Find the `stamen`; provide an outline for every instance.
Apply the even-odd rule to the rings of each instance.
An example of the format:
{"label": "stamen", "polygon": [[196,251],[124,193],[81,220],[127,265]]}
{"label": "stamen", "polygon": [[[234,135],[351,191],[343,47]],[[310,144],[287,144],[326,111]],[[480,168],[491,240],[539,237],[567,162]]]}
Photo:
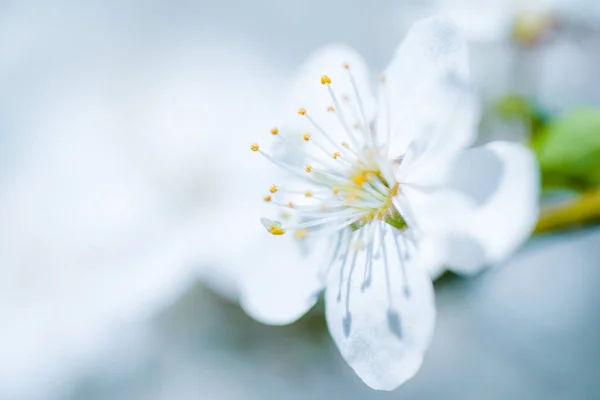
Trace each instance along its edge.
{"label": "stamen", "polygon": [[[322,152],[327,155],[331,154],[330,151],[325,148],[320,142],[316,140],[307,133],[303,135],[303,139],[307,142],[311,142]],[[341,153],[340,152],[336,152],[333,154],[338,154],[338,157],[345,162],[349,165],[351,165],[351,162],[341,157]],[[334,157],[334,159],[337,158],[337,157]]]}
{"label": "stamen", "polygon": [[284,169],[292,174],[297,176],[302,179],[307,180],[315,184],[319,185],[323,185],[323,183],[318,182],[303,174],[298,171],[293,167],[277,160],[268,154],[258,149],[258,145],[256,145],[257,149],[252,151],[257,151],[264,157],[271,162],[277,166]]}
{"label": "stamen", "polygon": [[357,149],[361,147],[351,131],[348,126],[344,117],[343,113],[336,96],[332,89],[330,85],[331,81],[324,83],[326,86],[334,104],[335,109],[337,110],[336,115],[341,124],[350,140]]}
{"label": "stamen", "polygon": [[[337,166],[329,160],[323,161],[323,159],[318,158],[301,147],[288,138],[281,135],[276,135],[281,139],[288,145],[301,153],[309,159],[318,162],[322,164],[326,164],[331,167],[336,168]],[[303,136],[303,141],[309,141],[311,137],[309,133],[305,133]]]}
{"label": "stamen", "polygon": [[343,236],[345,235],[345,231],[340,231],[337,235],[336,243],[333,249],[331,257],[328,258],[329,262],[325,263],[323,268],[321,267],[318,274],[321,279],[325,279],[328,274],[330,269],[337,259],[339,254],[342,242]]}
{"label": "stamen", "polygon": [[386,247],[385,246],[385,239],[384,224],[383,221],[380,225],[380,232],[381,248],[383,257],[384,265],[384,270],[386,283],[386,287],[388,299],[389,307],[392,308],[392,295],[391,291],[388,264]]}
{"label": "stamen", "polygon": [[[345,316],[347,323],[344,325],[350,327],[350,309],[349,305],[350,301],[350,290],[352,282],[352,275],[354,271],[358,254],[360,250],[360,243],[365,229],[360,229],[359,236],[357,240],[357,244],[355,247],[352,260],[350,269],[346,283],[346,295],[345,301],[346,303],[345,308],[346,316]],[[346,336],[347,334],[350,332],[346,332]]]}
{"label": "stamen", "polygon": [[272,234],[273,235],[283,235],[285,232],[285,230],[281,228],[281,224],[277,221],[273,221],[266,218],[261,218],[261,222],[268,232]]}
{"label": "stamen", "polygon": [[[372,263],[375,233],[375,223],[371,222],[368,227],[369,231],[368,238],[369,236],[369,242],[367,246],[366,259],[365,264],[365,268],[363,277],[363,281],[361,285],[361,290],[363,291],[369,287],[372,275]],[[367,229],[366,227],[362,229]]]}
{"label": "stamen", "polygon": [[350,243],[351,243],[354,233],[353,233],[349,235],[349,237],[347,243],[345,247],[346,251],[345,250],[344,254],[340,269],[339,279],[338,294],[336,299],[338,303],[339,302],[341,301],[341,291],[343,280],[343,276],[346,263],[349,252]]}
{"label": "stamen", "polygon": [[272,135],[278,135],[279,130],[277,130],[279,129],[275,127],[273,128],[272,128],[270,132],[271,132]]}
{"label": "stamen", "polygon": [[299,240],[302,239],[307,236],[308,232],[308,230],[304,228],[305,229],[300,229],[296,231],[295,236],[295,238]]}
{"label": "stamen", "polygon": [[384,153],[386,156],[389,155],[389,148],[391,136],[391,117],[390,104],[388,94],[387,85],[385,85],[385,76],[380,76],[381,87],[380,92],[382,97],[382,101],[385,115],[386,126],[385,133],[385,146]]}
{"label": "stamen", "polygon": [[410,297],[410,291],[406,268],[404,261],[406,260],[406,255],[408,252],[408,249],[406,249],[406,254],[403,254],[400,247],[396,234],[392,234],[397,251],[398,257],[400,261],[400,265],[403,278],[403,284],[404,294],[406,298]]}
{"label": "stamen", "polygon": [[257,152],[259,149],[259,145],[257,143],[253,143],[250,147],[253,152]]}
{"label": "stamen", "polygon": [[[305,116],[315,129],[327,139],[334,148],[337,148],[338,145],[336,143],[326,131],[318,124],[312,118],[307,112],[305,109],[301,109],[298,114]],[[358,153],[348,147],[346,147],[351,153],[357,157],[358,157]]]}
{"label": "stamen", "polygon": [[272,193],[276,193],[278,189],[276,185],[272,185],[270,189],[271,194]]}
{"label": "stamen", "polygon": [[349,77],[355,94],[358,107],[360,114],[362,118],[364,129],[368,138],[369,138],[373,147],[376,147],[376,141],[374,136],[371,131],[369,122],[367,119],[362,100],[352,72],[351,72],[349,64],[345,63],[345,68],[348,72]]}

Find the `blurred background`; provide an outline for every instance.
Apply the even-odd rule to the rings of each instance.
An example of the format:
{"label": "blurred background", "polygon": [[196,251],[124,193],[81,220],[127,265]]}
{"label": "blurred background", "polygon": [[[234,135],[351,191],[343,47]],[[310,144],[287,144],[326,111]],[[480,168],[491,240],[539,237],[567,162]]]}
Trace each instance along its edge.
{"label": "blurred background", "polygon": [[[18,1],[0,0],[0,399],[507,399],[595,399],[600,397],[600,297],[595,284],[600,278],[600,156],[600,4],[595,0],[510,1],[506,0],[371,1],[191,0]],[[232,238],[207,247],[207,239],[255,219],[251,212],[252,175],[261,175],[260,166],[245,163],[248,145],[277,122],[279,106],[295,69],[316,47],[333,42],[347,43],[364,56],[375,74],[384,67],[413,20],[440,12],[452,16],[470,41],[473,79],[485,108],[479,141],[506,139],[530,144],[540,161],[544,190],[542,215],[533,238],[506,264],[470,279],[445,274],[437,283],[438,324],[434,340],[418,376],[392,393],[375,392],[365,386],[342,360],[328,334],[320,306],[298,322],[288,327],[268,327],[253,321],[238,308],[230,282],[209,272],[225,263],[225,254],[248,249]]]}

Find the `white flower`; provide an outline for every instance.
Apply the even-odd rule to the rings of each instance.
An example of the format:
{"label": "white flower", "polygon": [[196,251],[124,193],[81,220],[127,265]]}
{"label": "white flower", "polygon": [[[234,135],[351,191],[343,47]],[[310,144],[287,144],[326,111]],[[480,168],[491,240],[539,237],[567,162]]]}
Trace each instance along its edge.
{"label": "white flower", "polygon": [[240,301],[247,312],[262,322],[284,325],[300,317],[316,302],[319,291],[324,288],[328,328],[342,355],[364,382],[375,389],[392,390],[413,376],[420,367],[434,329],[435,309],[432,285],[428,273],[437,273],[445,260],[462,271],[471,271],[482,265],[503,259],[528,236],[537,216],[537,168],[531,153],[520,145],[500,142],[468,150],[475,138],[479,114],[476,100],[468,87],[468,49],[453,23],[443,18],[431,18],[416,22],[381,77],[378,101],[369,90],[370,75],[361,57],[347,47],[332,46],[314,54],[301,70],[291,95],[295,116],[270,132],[279,143],[271,153],[254,143],[251,148],[279,167],[269,179],[285,179],[269,189],[264,201],[275,217],[261,219],[264,227],[272,236],[268,248],[262,248],[263,241],[248,237],[257,260],[240,278]]}

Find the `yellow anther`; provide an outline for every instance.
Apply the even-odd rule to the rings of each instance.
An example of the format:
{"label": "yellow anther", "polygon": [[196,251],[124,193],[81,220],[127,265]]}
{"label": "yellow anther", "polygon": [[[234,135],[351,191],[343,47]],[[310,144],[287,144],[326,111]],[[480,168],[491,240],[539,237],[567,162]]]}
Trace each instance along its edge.
{"label": "yellow anther", "polygon": [[281,227],[277,225],[274,225],[270,227],[269,232],[270,233],[273,235],[282,235],[286,232]]}
{"label": "yellow anther", "polygon": [[352,178],[354,179],[352,179],[355,184],[359,186],[363,185],[367,180],[365,176],[363,175],[357,175]]}
{"label": "yellow anther", "polygon": [[331,80],[327,75],[323,75],[321,78],[321,82],[323,85],[326,84],[331,84]]}
{"label": "yellow anther", "polygon": [[305,108],[301,108],[298,110],[298,114],[303,115],[307,114],[306,113],[306,109]]}
{"label": "yellow anther", "polygon": [[276,185],[272,185],[270,189],[271,194],[272,193],[276,193],[278,189]]}
{"label": "yellow anther", "polygon": [[272,135],[277,135],[279,132],[278,128],[274,127],[275,128],[272,128],[270,132],[271,132]]}
{"label": "yellow anther", "polygon": [[344,142],[342,142],[341,145],[345,148],[349,148],[349,147],[348,143]]}
{"label": "yellow anther", "polygon": [[313,195],[314,194],[310,191],[306,191],[305,193],[305,197],[312,197]]}
{"label": "yellow anther", "polygon": [[255,152],[259,150],[259,145],[257,143],[253,143],[250,148],[251,148],[252,151]]}
{"label": "yellow anther", "polygon": [[296,231],[295,236],[296,239],[303,239],[308,234],[308,230],[305,228],[304,228]]}
{"label": "yellow anther", "polygon": [[303,136],[303,140],[305,141],[309,141],[311,136],[309,133],[304,133]]}
{"label": "yellow anther", "polygon": [[350,67],[349,63],[344,63],[343,66],[345,69],[349,69]]}
{"label": "yellow anther", "polygon": [[264,198],[265,203],[266,202],[270,202],[271,201],[271,197],[270,195],[266,195]]}
{"label": "yellow anther", "polygon": [[327,111],[332,112],[336,111],[335,110],[333,106],[329,106],[327,109]]}
{"label": "yellow anther", "polygon": [[308,163],[305,167],[305,171],[308,173],[312,172],[312,166],[309,164]]}
{"label": "yellow anther", "polygon": [[333,192],[336,196],[340,191],[340,189],[336,187],[333,188]]}
{"label": "yellow anther", "polygon": [[290,201],[288,204],[288,207],[293,208],[294,206],[293,202]]}
{"label": "yellow anther", "polygon": [[339,152],[334,152],[332,156],[334,160],[335,159],[336,159],[341,156],[341,153]]}

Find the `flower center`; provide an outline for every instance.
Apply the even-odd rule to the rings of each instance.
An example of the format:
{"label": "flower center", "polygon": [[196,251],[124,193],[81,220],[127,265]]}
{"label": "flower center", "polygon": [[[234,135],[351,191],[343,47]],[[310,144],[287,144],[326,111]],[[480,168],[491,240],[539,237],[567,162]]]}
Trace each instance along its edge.
{"label": "flower center", "polygon": [[[355,92],[352,99],[347,95],[343,96],[346,113],[331,86],[331,79],[326,75],[321,76],[321,83],[327,88],[333,104],[326,109],[335,114],[348,141],[339,143],[314,119],[305,108],[300,108],[298,114],[308,120],[315,133],[305,132],[296,141],[291,137],[281,135],[278,128],[273,128],[270,133],[279,138],[306,159],[316,163],[306,163],[303,168],[288,163],[263,152],[258,144],[253,143],[250,150],[260,153],[270,161],[308,183],[310,187],[299,189],[283,189],[273,184],[264,200],[281,208],[285,223],[264,218],[262,222],[268,232],[274,235],[282,235],[291,230],[295,232],[296,239],[302,239],[308,235],[331,234],[346,228],[356,232],[376,219],[401,230],[408,226],[393,201],[399,190],[399,185],[394,176],[394,163],[388,159],[386,143],[380,144],[366,116],[358,90],[348,64],[343,64]],[[357,121],[351,130],[347,120],[350,113]]]}

